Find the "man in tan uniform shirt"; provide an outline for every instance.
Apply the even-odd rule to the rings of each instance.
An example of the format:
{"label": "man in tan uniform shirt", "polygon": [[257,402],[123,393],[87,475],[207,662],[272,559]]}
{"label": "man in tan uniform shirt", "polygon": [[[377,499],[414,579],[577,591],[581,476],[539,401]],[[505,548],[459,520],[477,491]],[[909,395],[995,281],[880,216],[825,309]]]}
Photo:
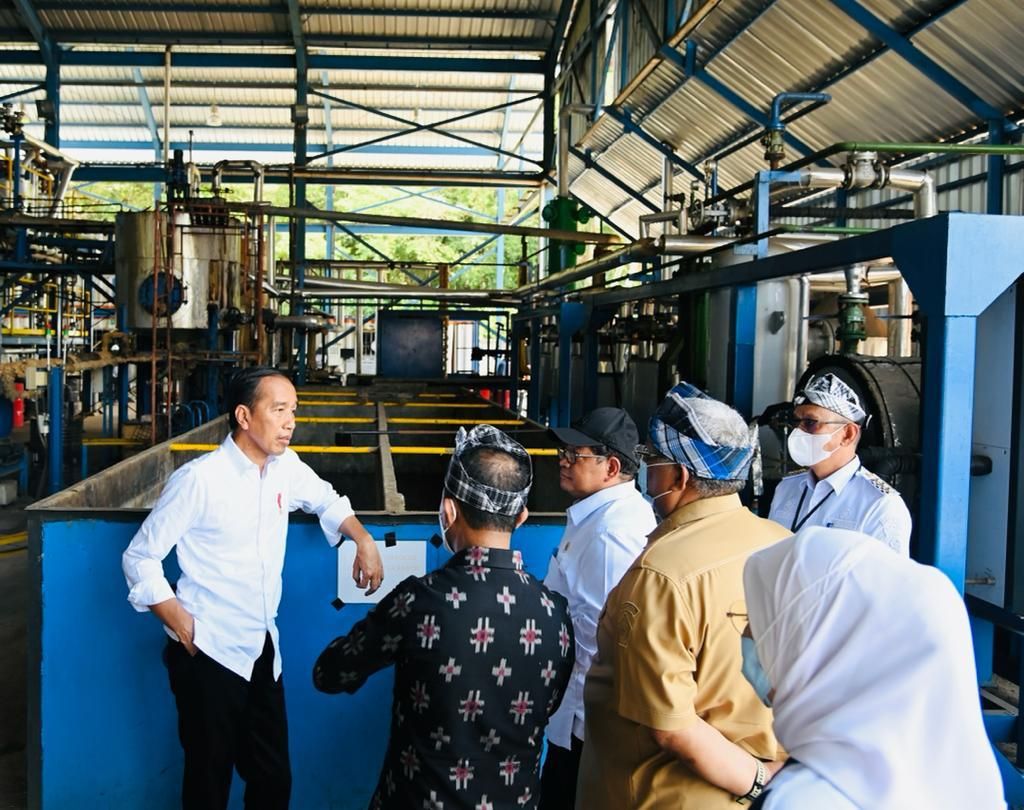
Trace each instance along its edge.
{"label": "man in tan uniform shirt", "polygon": [[598,626],[598,651],[585,685],[586,734],[579,779],[577,810],[710,810],[734,808],[737,797],[755,798],[781,765],[770,714],[742,675],[740,631],[746,620],[729,614],[744,614],[742,571],[748,555],[789,535],[782,526],[755,516],[742,506],[737,493],[746,479],[755,444],[739,414],[684,382],[671,391],[650,421],[647,486],[661,523],[650,536],[646,548],[610,594]]}

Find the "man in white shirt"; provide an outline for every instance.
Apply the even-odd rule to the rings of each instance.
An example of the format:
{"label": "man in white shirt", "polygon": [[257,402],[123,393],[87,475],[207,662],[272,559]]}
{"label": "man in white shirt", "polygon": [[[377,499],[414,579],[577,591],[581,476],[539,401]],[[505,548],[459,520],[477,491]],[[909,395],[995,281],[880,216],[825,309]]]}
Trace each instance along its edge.
{"label": "man in white shirt", "polygon": [[863,467],[855,451],[868,418],[857,394],[835,374],[828,373],[812,379],[794,399],[794,428],[787,439],[790,457],[806,470],[786,477],[779,484],[772,501],[769,517],[795,533],[805,526],[819,526],[852,530],[873,536],[904,556],[908,556],[912,523],[910,513],[900,494],[880,478]]}
{"label": "man in white shirt", "polygon": [[[295,425],[297,394],[290,380],[272,368],[250,368],[239,371],[228,386],[227,401],[231,433],[217,449],[180,467],[169,479],[160,498],[123,555],[122,563],[129,589],[129,601],[138,612],[152,611],[164,624],[169,640],[164,656],[178,710],[178,733],[184,751],[183,808],[226,809],[234,767],[246,783],[245,807],[277,810],[288,807],[291,779],[278,631],[275,620],[280,599],[288,514],[297,508],[316,513],[331,545],[340,543],[342,533],[358,543],[352,577],[371,594],[380,585],[384,571],[373,539],[354,514],[347,497],[340,496],[288,448]],[[175,546],[181,574],[175,591],[164,576],[162,561]]]}
{"label": "man in white shirt", "polygon": [[636,426],[624,409],[599,407],[569,428],[554,428],[549,431],[559,443],[560,487],[576,500],[567,511],[567,525],[556,554],[551,560],[544,585],[567,598],[575,635],[576,660],[563,702],[547,725],[548,753],[543,772],[539,810],[571,810],[575,807],[576,783],[584,735],[583,688],[591,660],[596,651],[597,624],[608,594],[645,546],[647,536],[658,524],[650,505],[638,490],[634,480],[638,467],[635,450],[639,440]]}

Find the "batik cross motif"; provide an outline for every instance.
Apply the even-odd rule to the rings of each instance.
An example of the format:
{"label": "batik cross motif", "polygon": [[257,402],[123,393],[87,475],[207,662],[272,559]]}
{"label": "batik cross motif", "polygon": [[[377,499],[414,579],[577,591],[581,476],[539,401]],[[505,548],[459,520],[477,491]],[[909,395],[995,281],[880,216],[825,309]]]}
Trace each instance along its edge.
{"label": "batik cross motif", "polygon": [[471,629],[471,634],[470,641],[474,648],[474,653],[486,652],[490,643],[494,641],[495,633],[495,629],[490,626],[489,618],[479,618],[475,627]]}
{"label": "batik cross motif", "polygon": [[397,651],[402,640],[402,634],[397,634],[395,635],[384,635],[382,639],[382,651],[385,653],[391,653]]}
{"label": "batik cross motif", "polygon": [[456,764],[449,769],[450,776],[449,777],[455,784],[456,790],[467,789],[469,781],[473,779],[474,768],[470,764],[468,759],[459,759]]}
{"label": "batik cross motif", "polygon": [[474,810],[494,810],[494,804],[488,801],[487,794],[483,794],[479,803],[474,806]]}
{"label": "batik cross motif", "polygon": [[453,609],[457,610],[460,606],[461,603],[467,601],[467,596],[465,592],[460,590],[455,586],[453,586],[450,592],[445,595],[445,599],[450,603]]}
{"label": "batik cross motif", "polygon": [[526,653],[530,655],[534,654],[536,645],[541,643],[542,630],[536,627],[536,620],[532,619],[527,619],[525,625],[520,631],[520,644],[522,644]]}
{"label": "batik cross motif", "polygon": [[497,686],[502,686],[506,677],[510,677],[512,674],[512,668],[507,663],[506,659],[502,658],[497,666],[493,667],[491,671],[497,682]]}
{"label": "batik cross motif", "polygon": [[485,706],[485,701],[481,698],[481,694],[480,690],[471,690],[465,699],[460,701],[460,705],[459,712],[462,716],[464,721],[470,722],[475,720],[483,711]]}
{"label": "batik cross motif", "polygon": [[503,779],[506,786],[512,785],[521,766],[519,760],[513,756],[509,756],[499,764],[499,773]]}
{"label": "batik cross motif", "polygon": [[542,607],[546,610],[548,616],[550,617],[555,606],[554,602],[547,593],[542,593],[540,599]]}
{"label": "batik cross motif", "polygon": [[448,744],[452,741],[450,735],[446,734],[443,726],[438,726],[438,728],[430,734],[430,738],[434,743],[435,750],[440,751],[444,745]]}
{"label": "batik cross motif", "polygon": [[434,615],[426,615],[423,622],[417,626],[417,636],[420,640],[421,648],[432,649],[435,642],[440,638],[441,632],[441,627],[436,623],[436,619]]}
{"label": "batik cross motif", "polygon": [[557,674],[553,666],[553,661],[548,660],[545,667],[542,668],[541,672],[541,676],[544,680],[545,686],[549,686],[551,681]]}
{"label": "batik cross motif", "polygon": [[430,697],[427,691],[426,685],[417,680],[411,691],[411,695],[412,707],[417,713],[421,713],[429,707]]}
{"label": "batik cross motif", "polygon": [[425,799],[422,806],[424,810],[444,810],[444,805],[442,801],[438,799],[436,791],[432,790],[428,799]]}
{"label": "batik cross motif", "polygon": [[411,609],[411,605],[415,598],[415,594],[411,592],[406,592],[399,595],[392,604],[389,610],[389,615],[396,618],[407,616]]}
{"label": "batik cross motif", "polygon": [[449,657],[448,662],[439,666],[439,674],[443,675],[447,683],[451,683],[452,679],[460,674],[462,670],[461,666],[456,664],[454,657]]}
{"label": "batik cross motif", "polygon": [[510,712],[513,716],[516,725],[525,725],[526,716],[531,713],[534,701],[530,699],[529,692],[520,691],[516,699],[511,702]]}
{"label": "batik cross motif", "polygon": [[498,603],[502,605],[505,615],[511,615],[511,607],[516,604],[516,596],[510,593],[508,587],[504,586],[501,592],[495,595]]}
{"label": "batik cross motif", "polygon": [[570,637],[567,626],[563,623],[561,626],[559,636],[559,643],[562,656],[565,657],[568,653],[570,645]]}
{"label": "batik cross motif", "polygon": [[409,746],[401,752],[399,759],[405,775],[408,779],[413,779],[415,775],[420,769],[419,759],[413,747]]}
{"label": "batik cross motif", "polygon": [[485,752],[489,753],[494,746],[499,745],[501,741],[501,737],[497,734],[495,728],[491,728],[486,736],[480,738],[480,742],[484,747]]}

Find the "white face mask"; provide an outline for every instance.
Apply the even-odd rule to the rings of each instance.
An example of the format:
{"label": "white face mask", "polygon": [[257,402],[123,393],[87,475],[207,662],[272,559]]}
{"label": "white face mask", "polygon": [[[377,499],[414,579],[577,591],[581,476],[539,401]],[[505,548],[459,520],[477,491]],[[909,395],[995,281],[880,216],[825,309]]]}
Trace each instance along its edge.
{"label": "white face mask", "polygon": [[836,434],[843,430],[842,426],[829,434],[810,434],[798,428],[790,433],[787,440],[787,445],[789,453],[794,462],[803,467],[811,467],[829,458],[839,447],[829,450],[825,449],[825,445],[829,443]]}
{"label": "white face mask", "polygon": [[674,462],[658,462],[653,464],[649,464],[645,461],[641,461],[638,476],[641,482],[641,490],[644,496],[652,505],[658,499],[670,493],[672,488],[656,495],[651,495],[647,490],[647,471],[651,468],[661,466],[679,466]]}
{"label": "white face mask", "polygon": [[438,512],[438,518],[440,534],[444,548],[451,554],[455,554],[455,550],[449,541],[446,534],[449,527],[445,525],[444,502],[444,496],[442,499]]}

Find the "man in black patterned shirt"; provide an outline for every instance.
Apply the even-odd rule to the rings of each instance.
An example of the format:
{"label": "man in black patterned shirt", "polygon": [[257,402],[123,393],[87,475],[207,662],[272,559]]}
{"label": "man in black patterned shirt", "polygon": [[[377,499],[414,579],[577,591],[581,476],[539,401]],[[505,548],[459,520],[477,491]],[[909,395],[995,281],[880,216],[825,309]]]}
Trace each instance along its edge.
{"label": "man in black patterned shirt", "polygon": [[509,549],[511,532],[525,521],[532,473],[527,451],[496,428],[486,425],[459,431],[446,477],[439,515],[442,538],[455,555],[444,567],[426,576],[404,580],[345,636],[334,640],[320,656],[313,670],[315,688],[327,692],[356,692],[371,674],[394,663],[396,667],[390,740],[382,772],[370,806],[374,810],[513,810],[536,808],[543,729],[560,702],[574,663],[574,643],[566,599],[546,588],[523,569],[520,552]]}

